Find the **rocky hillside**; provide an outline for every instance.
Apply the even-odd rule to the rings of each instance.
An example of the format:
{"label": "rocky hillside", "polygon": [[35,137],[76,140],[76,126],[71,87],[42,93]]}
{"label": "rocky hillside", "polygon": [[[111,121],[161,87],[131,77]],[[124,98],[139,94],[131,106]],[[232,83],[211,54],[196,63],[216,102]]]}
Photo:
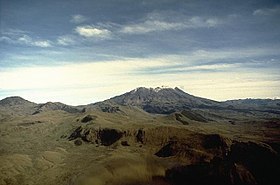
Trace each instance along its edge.
{"label": "rocky hillside", "polygon": [[13,115],[22,115],[37,114],[42,112],[59,110],[71,113],[77,113],[94,108],[97,108],[105,112],[113,113],[120,112],[119,106],[133,106],[143,110],[149,113],[160,114],[170,114],[175,112],[200,110],[205,112],[206,111],[210,112],[215,115],[219,112],[223,114],[228,114],[230,110],[236,114],[250,114],[252,113],[260,115],[264,113],[268,114],[280,115],[280,100],[264,99],[252,99],[230,100],[222,102],[219,102],[204,98],[194,96],[187,93],[178,88],[150,88],[140,87],[131,91],[104,101],[84,106],[71,106],[58,102],[49,102],[41,104],[37,104],[29,101],[17,96],[6,98],[0,101],[0,109],[2,113]]}
{"label": "rocky hillside", "polygon": [[37,104],[24,99],[22,97],[16,96],[12,96],[14,97],[8,97],[4,99],[0,100],[0,109],[3,113],[11,115],[32,115],[37,114],[42,112],[59,110],[64,111],[70,113],[77,113],[82,111],[83,110],[76,107],[57,102],[49,102],[41,104]]}
{"label": "rocky hillside", "polygon": [[0,100],[0,111],[8,114],[23,115],[27,114],[31,114],[36,111],[36,108],[37,104],[24,99],[18,96],[11,96],[13,97],[8,97],[4,99]]}
{"label": "rocky hillside", "polygon": [[0,101],[0,184],[7,185],[29,184],[52,185],[87,185],[91,184],[104,185],[141,185],[145,184],[156,185],[206,185],[210,184],[223,185],[274,185],[278,182],[280,143],[279,131],[280,125],[280,114],[260,111],[277,110],[277,100],[240,100],[229,102],[218,102],[190,95],[177,88],[138,88],[132,91],[99,103],[82,106],[71,106],[56,102],[49,102],[42,104],[33,103],[18,97],[9,97]]}
{"label": "rocky hillside", "polygon": [[276,185],[280,162],[279,157],[279,153],[268,144],[255,142],[242,142],[228,139],[218,134],[207,134],[195,133],[183,128],[168,127],[140,128],[127,129],[101,128],[97,128],[91,125],[83,125],[74,130],[68,138],[70,141],[74,140],[74,144],[78,146],[84,143],[96,145],[111,146],[133,147],[150,148],[155,157],[166,160],[175,159],[179,161],[187,161],[188,165],[176,165],[170,168],[165,171],[165,176],[161,177],[161,180],[164,185],[183,185],[187,184],[194,185],[206,185],[210,184],[223,185]]}
{"label": "rocky hillside", "polygon": [[219,102],[207,99],[194,96],[187,93],[176,87],[177,88],[150,88],[140,87],[122,95],[111,98],[110,101],[121,105],[130,105],[139,107],[148,112],[151,113],[167,114],[186,109],[204,107],[214,107],[219,106]]}
{"label": "rocky hillside", "polygon": [[70,113],[78,113],[82,111],[82,110],[73,106],[71,106],[58,102],[48,102],[46,103],[37,105],[36,108],[38,109],[32,114],[37,114],[41,112],[53,110],[59,110],[64,111]]}
{"label": "rocky hillside", "polygon": [[238,100],[229,100],[222,103],[226,105],[229,108],[241,109],[254,110],[266,112],[270,112],[278,114],[280,114],[280,100],[278,99],[240,99]]}
{"label": "rocky hillside", "polygon": [[[168,114],[185,110],[196,109],[216,111],[234,111],[238,113],[247,113],[254,112],[261,113],[266,112],[264,113],[280,114],[280,100],[276,99],[275,100],[269,99],[250,99],[230,100],[222,102],[218,102],[213,100],[208,99],[194,96],[187,93],[178,88],[151,88],[140,87],[121,95],[112,98],[101,103],[110,104],[124,105],[135,106],[140,108],[147,112],[151,113],[162,114]],[[96,105],[101,105],[100,103],[96,103]]]}

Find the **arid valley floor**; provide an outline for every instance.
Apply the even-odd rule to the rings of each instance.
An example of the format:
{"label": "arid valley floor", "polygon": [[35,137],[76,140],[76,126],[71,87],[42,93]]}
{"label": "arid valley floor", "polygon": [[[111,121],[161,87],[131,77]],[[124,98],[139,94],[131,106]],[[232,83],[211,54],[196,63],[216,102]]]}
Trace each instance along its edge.
{"label": "arid valley floor", "polygon": [[264,185],[275,185],[279,183],[280,160],[279,156],[280,148],[280,100],[270,100],[252,99],[218,102],[190,95],[177,88],[173,89],[149,88],[138,88],[132,91],[102,102],[81,106],[70,106],[59,103],[36,104],[18,97],[9,97],[0,101],[0,185],[141,185],[204,185],[208,184],[223,185],[251,185],[255,184]]}

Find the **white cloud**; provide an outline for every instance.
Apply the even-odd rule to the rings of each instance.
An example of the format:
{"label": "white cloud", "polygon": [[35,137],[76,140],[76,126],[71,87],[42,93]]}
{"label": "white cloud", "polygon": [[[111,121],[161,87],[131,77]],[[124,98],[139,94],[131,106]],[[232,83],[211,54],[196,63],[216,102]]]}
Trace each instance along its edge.
{"label": "white cloud", "polygon": [[69,35],[64,35],[57,38],[57,44],[60,45],[66,46],[75,44],[75,40],[74,40],[73,36]]}
{"label": "white cloud", "polygon": [[27,44],[31,44],[32,42],[31,36],[30,38],[28,35],[23,35],[17,39],[18,42]]}
{"label": "white cloud", "polygon": [[30,46],[43,47],[43,48],[50,47],[52,46],[51,41],[47,40],[37,40],[33,39],[29,36],[28,35],[24,35],[20,37],[19,37],[16,42],[17,43],[28,45]]}
{"label": "white cloud", "polygon": [[192,61],[215,61],[223,59],[232,59],[236,60],[242,58],[253,58],[263,56],[274,55],[278,53],[278,49],[258,48],[241,48],[239,49],[234,49],[214,50],[206,50],[200,49],[193,51],[188,54],[188,59],[190,59]]}
{"label": "white cloud", "polygon": [[73,15],[70,21],[70,22],[78,24],[81,23],[85,22],[87,19],[85,16],[78,14],[74,15]]}
{"label": "white cloud", "polygon": [[124,33],[135,34],[143,34],[151,32],[159,31],[178,30],[194,28],[204,28],[215,27],[223,22],[220,19],[216,18],[208,18],[196,16],[195,17],[185,18],[183,20],[177,21],[168,21],[160,19],[159,16],[157,16],[151,15],[153,16],[148,16],[148,18],[143,22],[141,22],[134,24],[123,25],[120,32]]}
{"label": "white cloud", "polygon": [[136,34],[148,33],[149,32],[158,31],[177,30],[184,28],[186,26],[182,23],[168,22],[156,20],[146,20],[145,22],[136,24],[126,25],[121,29],[121,32],[125,33]]}
{"label": "white cloud", "polygon": [[240,64],[225,64],[221,63],[223,64],[212,64],[202,65],[192,66],[182,67],[178,67],[172,68],[173,71],[178,70],[200,70],[198,71],[203,70],[223,70],[235,68],[240,67]]}
{"label": "white cloud", "polygon": [[6,36],[1,36],[0,38],[0,42],[1,42],[4,41],[2,42],[12,43],[12,39]]}
{"label": "white cloud", "polygon": [[75,28],[75,32],[76,32],[80,35],[85,37],[102,38],[100,39],[109,38],[111,34],[111,32],[109,30],[100,28],[90,25],[86,25],[84,26],[79,26]]}
{"label": "white cloud", "polygon": [[14,36],[18,36],[26,34],[30,34],[30,32],[18,29],[6,29],[8,30],[4,30],[2,33],[3,35]]}
{"label": "white cloud", "polygon": [[[122,83],[127,83],[128,87],[132,88],[134,83],[131,83],[136,76],[132,72],[142,68],[149,67],[162,66],[167,65],[166,61],[160,59],[154,61],[138,59],[132,59],[130,60],[112,61],[91,63],[71,64],[61,66],[43,67],[24,67],[3,71],[0,72],[0,82],[1,90],[11,90],[23,93],[23,96],[31,100],[41,102],[45,100],[52,101],[64,101],[65,103],[76,104],[80,104],[93,102],[93,98],[103,99],[108,98],[114,94],[111,93],[121,93],[122,88],[118,90],[114,89]],[[148,78],[143,78],[140,82],[144,82]],[[88,98],[84,101],[80,101],[84,97]],[[77,97],[72,94],[79,93]],[[141,79],[137,77],[137,81]],[[69,98],[70,94],[73,98]]]}
{"label": "white cloud", "polygon": [[258,16],[267,16],[271,15],[280,14],[280,6],[279,6],[272,8],[268,8],[258,9],[253,12],[253,15]]}
{"label": "white cloud", "polygon": [[45,47],[43,48],[47,47],[51,47],[52,46],[50,41],[46,40],[37,40],[39,41],[34,41],[33,40],[32,45],[40,47]]}
{"label": "white cloud", "polygon": [[[46,67],[27,67],[17,68],[12,70],[4,71],[0,72],[0,76],[1,82],[0,86],[4,89],[37,88],[43,88],[48,87],[53,88],[57,88],[65,86],[86,85],[90,85],[91,83],[100,84],[111,81],[118,80],[116,77],[120,79],[124,76],[131,75],[130,72],[134,72],[141,69],[149,67],[163,66],[167,66],[171,64],[170,62],[168,63],[166,59],[158,58],[151,59],[132,59],[128,59],[109,61],[87,63],[71,64],[64,65],[60,66]],[[36,76],[36,80],[30,80]]]}
{"label": "white cloud", "polygon": [[22,34],[16,33],[18,34],[9,34],[0,38],[0,41],[3,41],[12,44],[18,44],[32,46],[41,47],[45,48],[48,47],[52,47],[52,42],[50,40],[34,39],[32,38],[28,35],[21,33]]}
{"label": "white cloud", "polygon": [[187,28],[197,28],[210,27],[214,27],[218,25],[219,24],[221,24],[221,20],[220,20],[216,18],[205,18],[197,16],[190,18],[185,24]]}

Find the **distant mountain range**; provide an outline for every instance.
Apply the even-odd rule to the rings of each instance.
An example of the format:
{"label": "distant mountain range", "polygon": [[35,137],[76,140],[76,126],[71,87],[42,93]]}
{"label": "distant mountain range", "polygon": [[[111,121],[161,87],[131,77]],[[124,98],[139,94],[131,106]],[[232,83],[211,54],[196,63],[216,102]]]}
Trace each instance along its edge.
{"label": "distant mountain range", "polygon": [[220,102],[212,100],[194,96],[187,93],[178,88],[150,88],[140,87],[119,96],[114,97],[108,100],[110,102],[121,105],[125,105],[136,106],[150,113],[167,114],[188,109],[205,109],[224,110],[247,111],[257,111],[275,113],[280,114],[280,99],[271,100],[273,99],[249,99],[231,100]]}
{"label": "distant mountain range", "polygon": [[82,111],[81,109],[58,102],[49,102],[41,104],[37,104],[24,99],[18,96],[14,96],[12,97],[8,97],[4,99],[0,100],[0,111],[8,113],[15,115],[21,115],[30,114],[34,115],[45,111],[52,111],[59,110],[64,111],[70,113],[77,113]]}
{"label": "distant mountain range", "polygon": [[[276,114],[280,114],[280,99],[271,100],[273,99],[251,99],[231,100],[220,102],[204,98],[194,96],[187,93],[178,88],[150,88],[140,87],[131,91],[104,101],[84,106],[71,106],[57,102],[49,102],[42,104],[37,104],[16,96],[7,98],[0,100],[0,111],[7,111],[22,115],[27,114],[37,114],[46,111],[61,110],[70,113],[79,113],[90,107],[99,107],[110,112],[117,111],[117,106],[134,106],[140,108],[149,113],[164,114],[170,114],[176,112],[185,110],[198,109],[224,110],[245,111],[255,111],[272,113]],[[110,105],[109,108],[105,105]]]}

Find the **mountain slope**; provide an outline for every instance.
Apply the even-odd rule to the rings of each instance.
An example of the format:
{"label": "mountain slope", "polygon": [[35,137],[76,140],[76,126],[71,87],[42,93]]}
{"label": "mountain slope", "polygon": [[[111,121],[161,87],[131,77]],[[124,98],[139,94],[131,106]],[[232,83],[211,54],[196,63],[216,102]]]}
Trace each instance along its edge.
{"label": "mountain slope", "polygon": [[37,109],[35,108],[37,104],[24,99],[18,96],[11,96],[13,97],[8,97],[4,99],[0,100],[0,110],[1,112],[5,112],[7,114],[15,114],[20,115],[31,114]]}
{"label": "mountain slope", "polygon": [[114,97],[108,100],[121,105],[126,105],[137,106],[150,113],[168,114],[173,112],[180,111],[186,109],[204,107],[212,107],[219,106],[220,103],[215,101],[203,98],[193,96],[183,91],[178,88],[149,88],[140,87],[136,89],[119,96]]}
{"label": "mountain slope", "polygon": [[33,106],[37,104],[34,103],[29,101],[22,98],[18,96],[11,96],[13,97],[8,97],[1,100],[0,101],[0,106],[4,107],[5,105],[5,107],[20,106]]}
{"label": "mountain slope", "polygon": [[254,110],[268,112],[272,112],[280,114],[280,100],[278,99],[241,99],[237,100],[229,100],[222,103],[228,106],[233,107],[237,109],[241,109]]}
{"label": "mountain slope", "polygon": [[32,114],[37,114],[41,112],[47,111],[51,111],[60,110],[70,113],[78,113],[82,111],[78,108],[73,106],[71,106],[58,102],[46,102],[48,103],[40,104],[36,107],[38,109]]}
{"label": "mountain slope", "polygon": [[253,112],[261,116],[262,113],[280,114],[280,100],[264,99],[252,99],[230,100],[222,102],[218,102],[213,100],[208,99],[194,96],[187,93],[178,88],[150,88],[140,87],[131,91],[104,101],[88,105],[88,107],[101,107],[105,104],[110,108],[114,109],[118,107],[118,105],[127,106],[134,106],[144,110],[149,113],[162,114],[169,114],[175,112],[180,112],[184,110],[190,110],[199,109],[203,111],[207,110],[215,114],[219,112],[227,113],[224,111],[231,111],[232,113],[240,115],[245,113],[250,114]]}
{"label": "mountain slope", "polygon": [[216,114],[218,110],[223,112],[227,110],[239,113],[249,113],[254,112],[265,113],[280,114],[280,100],[264,99],[252,99],[230,100],[222,102],[219,102],[204,98],[194,96],[187,93],[178,88],[150,88],[140,87],[131,91],[104,101],[84,106],[71,106],[58,102],[49,102],[42,104],[37,104],[26,100],[17,96],[10,97],[0,100],[0,108],[1,114],[21,115],[36,114],[47,111],[55,111],[59,110],[71,113],[78,113],[89,108],[98,108],[105,112],[120,112],[119,105],[124,106],[133,106],[141,109],[149,113],[162,114],[169,114],[175,112],[180,112],[184,110],[199,109],[203,111],[206,109]]}
{"label": "mountain slope", "polygon": [[0,110],[3,114],[14,115],[26,115],[37,114],[42,112],[59,110],[64,111],[70,113],[76,113],[81,112],[81,109],[77,108],[78,107],[71,106],[58,102],[49,102],[41,104],[37,104],[24,99],[22,97],[16,96],[11,96],[13,97],[8,97],[4,99],[0,100]]}

